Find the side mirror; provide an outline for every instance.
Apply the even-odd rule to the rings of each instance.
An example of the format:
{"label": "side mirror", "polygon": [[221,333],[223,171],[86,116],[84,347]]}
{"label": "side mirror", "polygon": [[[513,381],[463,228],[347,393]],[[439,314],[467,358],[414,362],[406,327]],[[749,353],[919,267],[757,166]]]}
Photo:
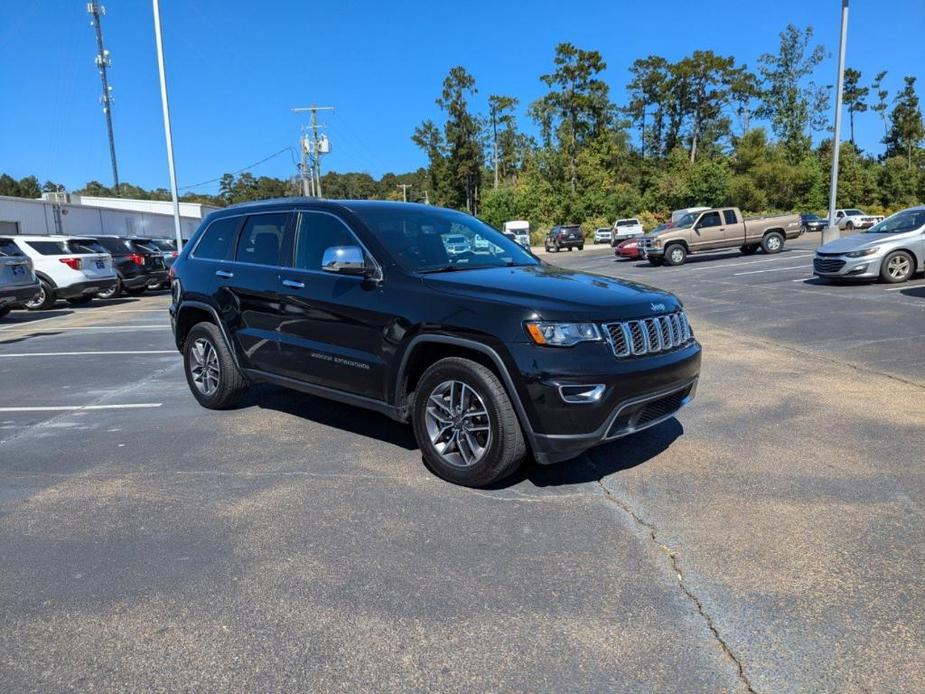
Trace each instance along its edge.
{"label": "side mirror", "polygon": [[354,275],[366,275],[370,272],[366,263],[363,250],[358,246],[333,246],[324,250],[321,267],[322,271]]}

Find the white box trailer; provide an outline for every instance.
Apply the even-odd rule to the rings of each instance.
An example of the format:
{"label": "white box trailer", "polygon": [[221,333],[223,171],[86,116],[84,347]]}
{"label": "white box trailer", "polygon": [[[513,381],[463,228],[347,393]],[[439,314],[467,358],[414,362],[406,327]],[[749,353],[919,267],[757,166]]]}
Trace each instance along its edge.
{"label": "white box trailer", "polygon": [[516,242],[525,248],[530,248],[530,225],[529,221],[523,220],[504,221],[502,232],[513,237]]}

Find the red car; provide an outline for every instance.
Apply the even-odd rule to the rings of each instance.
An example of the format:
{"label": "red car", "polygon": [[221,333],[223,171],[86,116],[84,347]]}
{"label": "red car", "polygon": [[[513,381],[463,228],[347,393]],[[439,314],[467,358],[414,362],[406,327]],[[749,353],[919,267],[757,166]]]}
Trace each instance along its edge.
{"label": "red car", "polygon": [[640,253],[638,245],[638,238],[630,238],[619,243],[615,248],[615,255],[619,257],[630,259],[636,259],[640,258]]}

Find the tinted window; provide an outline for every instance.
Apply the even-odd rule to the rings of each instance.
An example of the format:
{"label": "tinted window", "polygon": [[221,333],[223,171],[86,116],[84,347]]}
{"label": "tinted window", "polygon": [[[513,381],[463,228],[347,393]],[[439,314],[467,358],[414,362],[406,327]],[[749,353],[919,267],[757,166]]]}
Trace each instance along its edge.
{"label": "tinted window", "polygon": [[720,215],[718,211],[715,211],[704,214],[701,218],[698,224],[698,227],[703,228],[720,226],[721,222],[720,219]]}
{"label": "tinted window", "polygon": [[129,253],[130,249],[126,241],[118,238],[104,237],[99,237],[96,240],[106,251],[116,255],[125,255]]}
{"label": "tinted window", "polygon": [[624,220],[617,220],[617,226],[634,226],[638,224],[638,221],[635,219],[628,219]]}
{"label": "tinted window", "polygon": [[723,214],[726,224],[737,224],[737,219],[734,210],[724,210]]}
{"label": "tinted window", "polygon": [[30,241],[27,242],[29,246],[42,255],[65,255],[70,252],[67,248],[65,241]]}
{"label": "tinted window", "polygon": [[240,217],[227,217],[212,222],[203,234],[193,253],[194,257],[209,259],[227,259],[235,233],[240,223]]}
{"label": "tinted window", "polygon": [[13,240],[0,238],[0,256],[21,256],[25,255]]}
{"label": "tinted window", "polygon": [[336,246],[358,246],[358,241],[340,220],[328,214],[303,212],[300,219],[297,241],[295,267],[310,270],[320,270],[323,254],[325,249]]}
{"label": "tinted window", "polygon": [[864,214],[864,213],[857,209],[850,209],[845,212],[850,216],[859,216]]}
{"label": "tinted window", "polygon": [[239,238],[236,256],[236,261],[265,265],[280,265],[280,251],[289,215],[288,213],[274,213],[249,216]]}
{"label": "tinted window", "polygon": [[[357,206],[354,211],[398,264],[406,271],[419,272],[434,272],[517,265],[537,265],[539,261],[510,239],[475,217],[461,212],[426,206],[377,206]],[[473,247],[467,251],[450,254],[442,240],[448,235],[463,235],[469,240],[479,237],[489,242],[486,247]]]}
{"label": "tinted window", "polygon": [[79,254],[96,253],[107,253],[107,250],[99,243],[95,240],[91,239],[80,239],[67,242],[68,248],[71,253]]}

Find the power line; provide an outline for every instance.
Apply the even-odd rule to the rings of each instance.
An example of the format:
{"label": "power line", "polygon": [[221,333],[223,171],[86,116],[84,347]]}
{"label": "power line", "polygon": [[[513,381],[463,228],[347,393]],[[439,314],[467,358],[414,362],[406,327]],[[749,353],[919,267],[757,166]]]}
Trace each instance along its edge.
{"label": "power line", "polygon": [[96,0],[91,0],[87,5],[87,10],[91,17],[91,24],[95,29],[98,51],[95,60],[99,72],[102,88],[102,93],[100,100],[106,120],[107,129],[114,185],[113,189],[116,196],[120,195],[120,190],[112,121],[112,106],[113,98],[111,94],[112,90],[108,83],[107,69],[111,66],[110,52],[104,48],[101,20],[101,16],[106,14],[105,7]]}
{"label": "power line", "polygon": [[[293,152],[292,146],[288,146],[258,161],[243,167],[231,173],[231,175],[235,176],[268,161],[285,152]],[[221,181],[225,174],[218,177],[197,183],[180,187],[179,190],[186,190]]]}

